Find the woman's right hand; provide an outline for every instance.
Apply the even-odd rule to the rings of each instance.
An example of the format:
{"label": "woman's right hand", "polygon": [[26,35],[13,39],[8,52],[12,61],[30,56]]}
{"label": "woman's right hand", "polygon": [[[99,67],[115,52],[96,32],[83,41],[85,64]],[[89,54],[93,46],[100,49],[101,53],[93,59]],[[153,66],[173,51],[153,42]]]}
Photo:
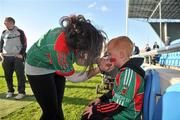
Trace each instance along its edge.
{"label": "woman's right hand", "polygon": [[114,66],[110,60],[111,59],[107,59],[103,57],[99,59],[98,62],[99,67],[100,71],[103,71],[108,72],[114,69]]}

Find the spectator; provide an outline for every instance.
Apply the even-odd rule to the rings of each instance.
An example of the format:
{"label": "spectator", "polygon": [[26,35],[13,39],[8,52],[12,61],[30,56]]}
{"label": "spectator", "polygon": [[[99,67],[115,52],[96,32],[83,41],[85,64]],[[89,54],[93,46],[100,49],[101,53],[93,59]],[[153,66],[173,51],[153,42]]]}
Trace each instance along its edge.
{"label": "spectator", "polygon": [[[61,26],[50,30],[33,45],[29,50],[27,54],[26,59],[25,68],[30,85],[37,101],[41,107],[42,111],[42,115],[40,119],[43,120],[64,120],[64,117],[62,109],[62,102],[64,93],[65,85],[65,79],[69,80],[73,82],[80,82],[85,81],[100,72],[99,67],[93,68],[94,64],[96,60],[100,55],[102,51],[103,45],[105,42],[106,38],[101,31],[97,29],[91,24],[90,20],[86,20],[83,15],[71,15],[73,16],[62,17],[61,21],[60,19]],[[80,72],[75,72],[73,65],[75,62],[79,65],[85,66],[85,68],[89,70],[78,73]],[[101,70],[106,70],[110,68],[103,63],[103,59],[99,61],[102,63]]]}
{"label": "spectator", "polygon": [[130,58],[133,47],[133,43],[131,41],[128,37],[122,36],[123,37],[118,37],[111,40],[108,45],[107,52],[108,53],[110,57],[109,58],[111,62],[112,60],[112,66],[119,68],[119,72],[117,73],[116,78],[114,82],[114,86],[112,91],[110,91],[94,101],[90,103],[90,104],[85,110],[81,119],[84,120],[137,120],[141,119],[141,116],[140,116],[142,108],[143,103],[144,89],[144,76],[145,72],[144,71],[140,66],[143,62],[144,61],[138,58]]}
{"label": "spectator", "polygon": [[149,45],[150,44],[146,44],[145,50],[146,52],[151,51],[151,49]]}
{"label": "spectator", "polygon": [[134,48],[133,55],[136,55],[140,53],[139,47],[135,45],[135,42],[134,44]]}
{"label": "spectator", "polygon": [[25,81],[24,68],[24,64],[23,62],[26,49],[26,38],[24,33],[22,30],[15,26],[15,20],[11,17],[6,17],[4,23],[7,29],[2,32],[0,44],[0,55],[3,60],[2,65],[2,66],[4,70],[5,79],[7,83],[8,91],[6,97],[7,98],[8,98],[12,97],[14,93],[13,82],[13,72],[15,71],[16,73],[18,85],[18,95],[14,98],[17,99],[22,99],[25,95]]}
{"label": "spectator", "polygon": [[[153,65],[157,65],[155,64],[158,63],[161,55],[159,54],[155,54],[157,55],[152,55],[152,61]],[[153,49],[159,49],[159,46],[156,41],[153,46]]]}
{"label": "spectator", "polygon": [[159,46],[156,41],[153,46],[153,49],[159,49]]}

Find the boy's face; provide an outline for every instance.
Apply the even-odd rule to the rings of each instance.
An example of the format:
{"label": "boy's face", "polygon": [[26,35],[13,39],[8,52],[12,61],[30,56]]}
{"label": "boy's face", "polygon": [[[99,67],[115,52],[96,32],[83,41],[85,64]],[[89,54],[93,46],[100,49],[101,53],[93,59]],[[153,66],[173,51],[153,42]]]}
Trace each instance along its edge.
{"label": "boy's face", "polygon": [[119,58],[120,60],[119,56],[119,52],[114,49],[110,46],[108,46],[107,53],[109,57],[110,60],[114,66],[119,67],[118,62]]}

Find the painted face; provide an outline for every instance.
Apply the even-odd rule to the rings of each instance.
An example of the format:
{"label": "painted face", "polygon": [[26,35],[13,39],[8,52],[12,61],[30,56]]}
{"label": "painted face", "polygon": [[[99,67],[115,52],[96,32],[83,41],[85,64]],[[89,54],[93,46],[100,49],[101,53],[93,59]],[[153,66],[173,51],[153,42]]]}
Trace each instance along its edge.
{"label": "painted face", "polygon": [[119,55],[117,51],[116,51],[112,48],[108,47],[107,52],[108,55],[111,63],[113,63],[116,67],[117,65],[116,66],[117,63],[117,59],[118,61]]}

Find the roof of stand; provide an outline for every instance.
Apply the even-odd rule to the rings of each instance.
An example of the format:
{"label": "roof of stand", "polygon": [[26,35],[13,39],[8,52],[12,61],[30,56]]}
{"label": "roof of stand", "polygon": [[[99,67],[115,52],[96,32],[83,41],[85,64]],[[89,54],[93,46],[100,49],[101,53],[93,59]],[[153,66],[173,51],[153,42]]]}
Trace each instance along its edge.
{"label": "roof of stand", "polygon": [[[149,18],[154,19],[159,19],[159,9],[157,7],[158,3],[159,5],[160,0],[129,0],[129,10],[128,17],[131,18],[136,18],[151,19]],[[161,5],[161,18],[164,19],[180,19],[180,0],[162,0]],[[153,11],[155,11],[154,13],[153,15]]]}

